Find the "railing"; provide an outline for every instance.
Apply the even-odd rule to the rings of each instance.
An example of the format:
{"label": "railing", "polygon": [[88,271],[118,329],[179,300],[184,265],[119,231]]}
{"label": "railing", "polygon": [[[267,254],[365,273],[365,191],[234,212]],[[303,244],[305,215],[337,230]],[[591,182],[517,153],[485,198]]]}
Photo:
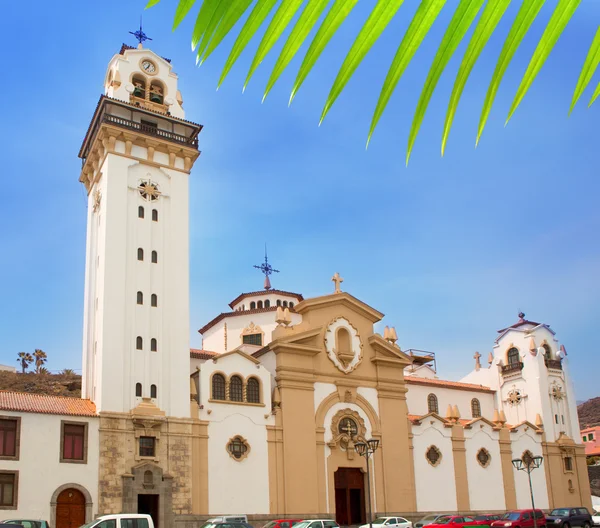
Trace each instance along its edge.
{"label": "railing", "polygon": [[519,361],[519,362],[510,363],[502,366],[502,375],[506,375],[521,371],[522,370],[524,365],[523,362]]}
{"label": "railing", "polygon": [[550,369],[561,370],[562,370],[562,363],[560,359],[550,359],[546,358],[545,361],[546,367]]}
{"label": "railing", "polygon": [[141,132],[147,135],[155,136],[166,140],[198,148],[198,137],[191,139],[185,136],[161,129],[157,127],[148,125],[133,121],[109,114],[104,114],[102,120],[104,122],[109,123],[124,128]]}

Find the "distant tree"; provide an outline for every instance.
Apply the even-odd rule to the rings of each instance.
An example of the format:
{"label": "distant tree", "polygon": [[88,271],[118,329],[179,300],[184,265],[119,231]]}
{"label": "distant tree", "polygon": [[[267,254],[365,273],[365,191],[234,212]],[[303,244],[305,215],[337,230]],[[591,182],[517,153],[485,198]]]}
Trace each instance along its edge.
{"label": "distant tree", "polygon": [[47,360],[47,356],[45,352],[43,350],[39,349],[35,349],[34,353],[33,355],[35,359],[36,373],[41,373],[41,369],[46,362]]}
{"label": "distant tree", "polygon": [[22,369],[22,373],[25,373],[30,364],[33,362],[33,358],[31,354],[27,352],[19,352],[18,355],[18,361]]}
{"label": "distant tree", "polygon": [[75,371],[72,369],[63,369],[59,374],[66,376],[73,376],[75,375]]}
{"label": "distant tree", "polygon": [[36,368],[36,373],[38,374],[45,375],[50,374],[50,372],[46,367],[42,366],[38,367],[40,368]]}

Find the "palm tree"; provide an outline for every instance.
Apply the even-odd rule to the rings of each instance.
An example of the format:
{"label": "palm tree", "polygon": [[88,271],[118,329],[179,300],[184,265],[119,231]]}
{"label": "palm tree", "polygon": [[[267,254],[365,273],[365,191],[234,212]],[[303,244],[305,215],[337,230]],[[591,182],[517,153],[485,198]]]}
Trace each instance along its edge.
{"label": "palm tree", "polygon": [[[314,28],[318,27],[305,54],[291,91],[290,104],[321,54],[346,18],[350,15],[358,0],[220,0],[178,0],[173,25],[175,30],[196,4],[200,4],[192,35],[192,45],[199,65],[206,61],[246,12],[251,12],[239,30],[234,44],[224,65],[218,84],[222,83],[254,35],[262,31],[262,39],[251,63],[244,84],[245,88],[258,67],[285,31],[292,28],[272,70],[264,92],[263,101]],[[459,45],[481,12],[457,73],[447,110],[441,145],[443,155],[454,117],[469,75],[512,0],[486,0],[462,0],[448,2],[456,7],[429,71],[416,108],[409,136],[406,159],[407,163],[430,100],[440,78]],[[387,73],[372,119],[367,141],[368,143],[399,81],[448,0],[419,0],[418,6]],[[344,60],[327,98],[320,117],[322,121],[366,55],[399,10],[405,0],[377,0]],[[490,83],[480,117],[476,141],[480,139],[501,81],[514,55],[543,7],[545,0],[521,0],[521,5],[503,46]],[[534,52],[512,103],[507,120],[514,114],[582,0],[557,0],[556,6]],[[600,27],[591,44],[586,58],[578,57],[583,66],[571,100],[571,111],[591,80],[600,60]],[[590,106],[600,94],[600,83],[589,100]],[[149,0],[147,8],[157,5],[161,0]],[[264,30],[260,29],[272,13],[272,18]],[[318,21],[330,5],[320,25]],[[413,0],[410,4],[417,6],[417,0]],[[299,12],[296,23],[291,23]]]}
{"label": "palm tree", "polygon": [[73,376],[75,375],[75,371],[73,369],[69,369],[67,368],[60,371],[61,376],[62,375],[67,376]]}
{"label": "palm tree", "polygon": [[36,373],[41,373],[40,371],[44,364],[47,360],[47,356],[45,352],[43,350],[39,349],[35,349],[33,355],[35,359]]}
{"label": "palm tree", "polygon": [[31,354],[27,352],[19,352],[18,355],[18,361],[20,364],[22,369],[22,373],[25,373],[30,364],[33,362],[33,358]]}

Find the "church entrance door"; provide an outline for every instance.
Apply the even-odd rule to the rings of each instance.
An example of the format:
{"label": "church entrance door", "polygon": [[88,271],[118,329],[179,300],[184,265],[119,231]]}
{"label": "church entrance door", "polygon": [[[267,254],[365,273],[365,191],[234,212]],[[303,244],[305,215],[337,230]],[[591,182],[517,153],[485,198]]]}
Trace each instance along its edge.
{"label": "church entrance door", "polygon": [[154,524],[155,528],[159,527],[159,494],[138,494],[138,513],[143,514],[147,514],[151,516]]}
{"label": "church entrance door", "polygon": [[83,494],[76,489],[70,488],[63,491],[58,495],[56,509],[56,528],[78,528],[85,523],[85,498]]}
{"label": "church entrance door", "polygon": [[334,476],[335,484],[336,520],[340,526],[358,525],[366,523],[365,508],[365,479],[361,470],[356,468],[341,468],[336,471]]}

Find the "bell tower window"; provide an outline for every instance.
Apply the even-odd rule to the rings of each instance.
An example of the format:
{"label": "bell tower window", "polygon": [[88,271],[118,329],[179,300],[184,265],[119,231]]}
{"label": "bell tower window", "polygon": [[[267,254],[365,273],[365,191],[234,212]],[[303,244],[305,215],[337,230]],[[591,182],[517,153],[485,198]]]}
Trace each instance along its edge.
{"label": "bell tower window", "polygon": [[144,77],[140,75],[134,75],[132,82],[133,86],[134,84],[134,89],[132,93],[133,97],[145,100],[146,96],[146,81]]}
{"label": "bell tower window", "polygon": [[164,89],[161,83],[157,81],[152,81],[150,88],[150,101],[157,104],[163,104],[164,98]]}

